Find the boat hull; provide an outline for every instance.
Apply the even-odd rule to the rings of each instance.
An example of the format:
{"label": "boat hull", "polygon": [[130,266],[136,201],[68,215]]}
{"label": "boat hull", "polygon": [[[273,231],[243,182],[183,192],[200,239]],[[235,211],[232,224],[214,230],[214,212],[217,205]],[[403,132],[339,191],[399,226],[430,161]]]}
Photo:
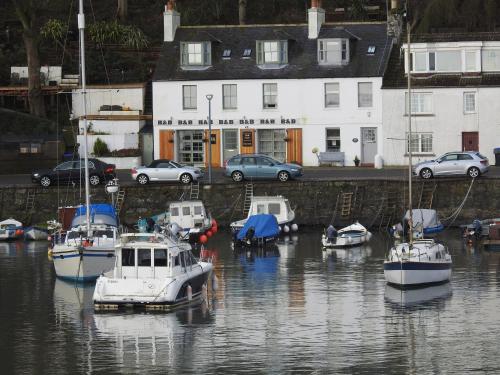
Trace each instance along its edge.
{"label": "boat hull", "polygon": [[384,275],[387,282],[392,285],[400,287],[412,287],[436,284],[443,283],[449,281],[451,277],[451,262],[428,262],[397,261],[393,262],[384,262]]}
{"label": "boat hull", "polygon": [[89,282],[94,281],[102,274],[112,269],[115,263],[114,248],[93,248],[91,247],[82,249],[77,247],[70,249],[66,248],[62,249],[53,248],[52,253],[52,257],[56,274],[60,279],[81,282]]}
{"label": "boat hull", "polygon": [[330,242],[324,234],[322,237],[322,244],[324,248],[337,248],[352,247],[361,245],[368,242],[371,238],[372,234],[368,231],[367,233],[361,234],[341,236],[337,237],[335,242]]}
{"label": "boat hull", "polygon": [[27,240],[32,240],[36,241],[41,240],[47,240],[48,236],[48,231],[45,230],[40,228],[32,227],[28,227],[24,232],[24,238]]}

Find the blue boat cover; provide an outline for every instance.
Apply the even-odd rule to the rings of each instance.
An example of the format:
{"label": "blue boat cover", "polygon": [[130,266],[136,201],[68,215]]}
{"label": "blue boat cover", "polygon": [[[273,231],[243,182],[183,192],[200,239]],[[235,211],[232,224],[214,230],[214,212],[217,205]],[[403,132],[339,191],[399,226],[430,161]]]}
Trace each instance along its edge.
{"label": "blue boat cover", "polygon": [[254,238],[268,238],[275,237],[279,235],[280,229],[277,220],[275,216],[270,214],[257,214],[249,217],[242,229],[238,232],[237,237],[238,240],[243,240],[246,235],[248,230],[253,227],[255,231]]}
{"label": "blue boat cover", "polygon": [[[94,223],[102,223],[117,226],[118,218],[117,220],[116,212],[113,206],[109,204],[103,203],[99,203],[95,204],[90,204],[90,221]],[[85,220],[86,210],[86,206],[82,205],[77,208],[73,219],[72,226],[84,224]]]}

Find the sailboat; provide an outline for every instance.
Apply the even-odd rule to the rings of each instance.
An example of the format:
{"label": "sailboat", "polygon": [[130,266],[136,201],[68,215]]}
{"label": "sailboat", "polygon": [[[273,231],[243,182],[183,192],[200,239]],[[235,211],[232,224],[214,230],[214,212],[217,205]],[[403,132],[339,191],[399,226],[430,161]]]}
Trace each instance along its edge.
{"label": "sailboat", "polygon": [[53,236],[53,247],[50,251],[53,261],[56,274],[59,278],[83,282],[95,280],[101,274],[112,269],[115,261],[114,248],[118,233],[118,222],[114,207],[108,204],[90,204],[87,132],[86,105],[86,83],[84,38],[85,20],[83,10],[83,0],[79,0],[78,28],[79,28],[81,70],[84,141],[83,143],[84,153],[85,179],[85,205],[77,208],[69,231],[65,232],[61,231]]}
{"label": "sailboat", "polygon": [[451,274],[452,259],[446,247],[442,244],[437,242],[433,239],[414,239],[413,232],[412,185],[412,153],[411,142],[412,136],[411,117],[411,70],[410,59],[411,55],[410,50],[411,46],[410,39],[410,26],[408,21],[407,26],[407,49],[408,75],[408,149],[409,161],[408,178],[409,182],[408,199],[409,206],[408,233],[408,242],[403,242],[398,244],[391,248],[384,262],[384,275],[387,283],[401,288],[416,287],[425,285],[443,283],[449,281]]}

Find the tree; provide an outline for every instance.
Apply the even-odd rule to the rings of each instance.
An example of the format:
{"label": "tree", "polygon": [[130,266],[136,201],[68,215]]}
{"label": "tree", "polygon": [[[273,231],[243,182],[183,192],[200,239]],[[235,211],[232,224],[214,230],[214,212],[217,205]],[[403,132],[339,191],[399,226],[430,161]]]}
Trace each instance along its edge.
{"label": "tree", "polygon": [[118,18],[123,22],[125,21],[128,15],[128,0],[118,0],[118,4],[117,9]]}
{"label": "tree", "polygon": [[247,0],[238,0],[239,2],[239,24],[242,25],[246,24],[246,14],[247,4]]}
{"label": "tree", "polygon": [[27,56],[28,74],[28,93],[29,109],[31,114],[42,117],[46,117],[45,105],[41,89],[40,72],[39,40],[37,12],[46,5],[46,1],[40,0],[11,0],[18,18],[22,26],[23,33],[22,34]]}
{"label": "tree", "polygon": [[496,0],[486,0],[484,7],[485,7],[485,12],[488,30],[493,31],[495,30],[498,8]]}

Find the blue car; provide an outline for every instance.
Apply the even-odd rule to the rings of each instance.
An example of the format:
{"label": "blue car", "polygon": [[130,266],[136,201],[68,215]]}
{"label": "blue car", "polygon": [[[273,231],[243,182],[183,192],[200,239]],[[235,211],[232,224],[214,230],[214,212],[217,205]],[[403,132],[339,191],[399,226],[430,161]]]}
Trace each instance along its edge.
{"label": "blue car", "polygon": [[258,154],[241,154],[232,157],[225,162],[225,175],[232,178],[235,182],[239,182],[245,179],[277,179],[282,182],[288,181],[291,177],[292,179],[303,175],[302,168],[300,165],[280,162],[266,155]]}

